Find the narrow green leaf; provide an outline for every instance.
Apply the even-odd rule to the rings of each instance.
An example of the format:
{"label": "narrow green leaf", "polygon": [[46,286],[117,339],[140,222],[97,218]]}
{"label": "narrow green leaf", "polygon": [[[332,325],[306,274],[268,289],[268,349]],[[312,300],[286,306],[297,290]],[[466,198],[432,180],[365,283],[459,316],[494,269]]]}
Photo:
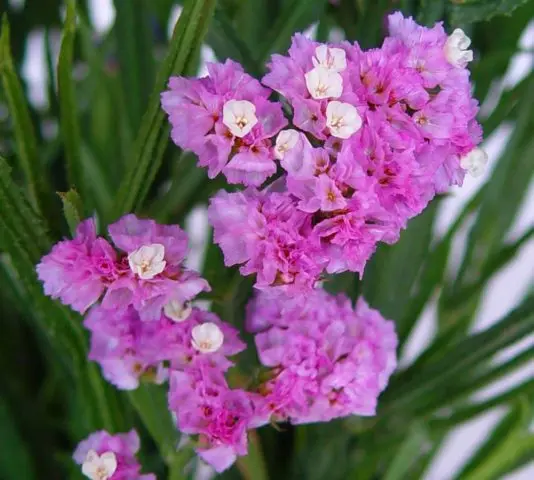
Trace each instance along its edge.
{"label": "narrow green leaf", "polygon": [[530,0],[482,0],[467,2],[464,0],[449,0],[453,4],[450,8],[450,21],[452,25],[458,25],[478,22],[488,20],[497,15],[509,15],[517,8],[528,2]]}
{"label": "narrow green leaf", "polygon": [[83,218],[83,208],[81,200],[78,194],[75,189],[72,189],[67,192],[58,192],[63,204],[64,215],[72,235],[74,234],[78,225]]}
{"label": "narrow green leaf", "polygon": [[180,17],[175,27],[168,53],[164,60],[156,78],[155,86],[150,98],[148,108],[143,118],[140,129],[135,142],[130,164],[128,166],[117,195],[115,206],[115,216],[119,216],[140,207],[147,193],[162,162],[163,154],[168,143],[169,128],[165,123],[165,116],[160,107],[160,95],[171,74],[182,74],[187,70],[189,62],[193,61],[203,40],[215,7],[215,0],[186,0]]}
{"label": "narrow green leaf", "polygon": [[512,440],[516,441],[518,437],[527,429],[531,414],[531,406],[527,398],[521,396],[516,403],[516,404],[502,420],[497,425],[482,445],[469,460],[459,474],[460,478],[465,478],[478,469],[491,457],[497,453],[504,444],[508,443]]}
{"label": "narrow green leaf", "polygon": [[17,74],[10,51],[10,30],[7,15],[3,14],[2,27],[0,39],[0,74],[5,96],[7,101],[14,129],[14,135],[17,148],[17,158],[27,183],[29,197],[33,206],[37,211],[52,214],[52,190],[49,183],[47,173],[43,163],[39,160],[37,141],[35,132],[23,89]]}
{"label": "narrow green leaf", "polygon": [[425,428],[418,423],[414,423],[411,427],[406,438],[401,444],[393,459],[382,478],[385,480],[401,480],[408,478],[408,474],[413,464],[417,461],[419,456],[425,451],[425,444],[429,442],[428,434]]}
{"label": "narrow green leaf", "polygon": [[168,407],[167,398],[164,388],[156,385],[146,384],[142,384],[135,390],[128,393],[129,398],[131,402],[158,446],[161,455],[164,461],[170,466],[175,459],[176,451],[178,444],[178,435],[177,430],[173,423]]}
{"label": "narrow green leaf", "polygon": [[67,11],[63,31],[57,70],[59,103],[60,107],[60,126],[67,163],[67,174],[70,185],[79,191],[83,199],[87,199],[87,192],[84,177],[83,165],[81,157],[81,137],[73,75],[73,66],[74,44],[76,29],[76,7],[75,0],[67,0]]}
{"label": "narrow green leaf", "polygon": [[511,345],[529,333],[534,329],[534,295],[529,295],[523,303],[498,323],[484,331],[461,340],[444,351],[440,358],[417,370],[409,372],[401,372],[397,377],[394,387],[389,388],[382,397],[385,405],[384,411],[394,409],[404,408],[415,409],[420,402],[425,400],[426,395],[431,394],[433,390],[454,381],[458,375],[465,375],[468,370],[490,358],[502,349]]}
{"label": "narrow green leaf", "polygon": [[114,28],[117,44],[117,52],[120,69],[119,78],[122,85],[122,94],[127,100],[125,104],[129,119],[130,128],[134,131],[138,130],[153,84],[154,76],[153,41],[150,28],[148,5],[144,1],[121,0],[115,0],[116,18]]}

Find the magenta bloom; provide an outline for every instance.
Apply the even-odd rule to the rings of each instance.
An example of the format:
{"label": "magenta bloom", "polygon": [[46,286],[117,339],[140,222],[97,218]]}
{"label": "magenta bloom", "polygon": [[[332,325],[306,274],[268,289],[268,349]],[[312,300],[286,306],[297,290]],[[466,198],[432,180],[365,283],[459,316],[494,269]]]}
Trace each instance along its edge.
{"label": "magenta bloom", "polygon": [[54,245],[50,253],[43,257],[37,267],[38,278],[43,282],[45,294],[54,298],[60,299],[63,304],[68,305],[78,312],[83,313],[100,298],[107,285],[117,277],[116,264],[117,256],[112,246],[104,238],[97,238],[95,224],[93,219],[88,219],[80,223],[73,240],[64,240]]}
{"label": "magenta bloom", "polygon": [[213,466],[217,472],[221,472],[233,464],[238,456],[247,455],[247,429],[253,414],[252,403],[247,393],[242,390],[233,390],[229,388],[220,370],[204,367],[186,372],[173,371],[170,378],[169,407],[176,415],[177,426],[184,433],[191,435],[198,435],[198,446],[196,450],[203,460]]}
{"label": "magenta bloom", "polygon": [[209,284],[197,274],[184,268],[183,263],[187,250],[187,236],[177,225],[160,225],[153,221],[140,219],[133,215],[126,215],[109,227],[109,233],[117,250],[103,238],[96,236],[94,219],[88,219],[81,223],[74,239],[60,242],[41,261],[37,267],[39,279],[43,281],[46,294],[59,299],[82,314],[102,297],[102,306],[108,310],[125,312],[131,304],[143,320],[157,320],[165,306],[172,302],[184,304],[202,291],[209,291]]}
{"label": "magenta bloom", "polygon": [[257,288],[278,287],[283,290],[302,291],[313,287],[326,264],[318,236],[313,234],[312,229],[311,216],[298,211],[290,196],[286,194],[271,192],[261,193],[251,190],[230,194],[222,191],[212,198],[209,210],[209,217],[214,229],[214,239],[223,250],[226,265],[242,264],[240,271],[243,275],[257,274]]}
{"label": "magenta bloom", "polygon": [[[77,464],[82,466],[82,471],[86,476],[95,475],[90,478],[107,478],[111,480],[156,480],[156,476],[152,474],[140,474],[141,467],[135,456],[139,450],[140,446],[139,436],[134,429],[127,433],[112,435],[105,431],[98,431],[93,433],[86,439],[80,442],[73,455],[73,459]],[[98,473],[102,476],[97,477]]]}
{"label": "magenta bloom", "polygon": [[396,365],[396,350],[397,341],[393,322],[383,319],[377,311],[369,308],[363,299],[359,300],[355,309],[345,296],[332,296],[321,290],[314,290],[303,298],[292,299],[260,293],[251,303],[248,310],[247,326],[256,334],[255,340],[261,363],[272,370],[269,378],[260,386],[254,399],[255,415],[254,423],[260,424],[275,420],[288,420],[295,424],[329,420],[350,415],[374,415],[378,396],[387,384],[389,378]]}
{"label": "magenta bloom", "polygon": [[228,59],[224,64],[208,64],[209,76],[199,79],[188,79],[181,77],[172,77],[169,82],[169,90],[162,94],[162,106],[168,115],[172,128],[171,138],[177,145],[198,155],[200,165],[208,168],[208,175],[212,178],[222,172],[230,183],[242,183],[246,185],[259,185],[276,171],[271,138],[287,124],[282,112],[280,104],[268,101],[270,91],[260,85],[258,81],[245,73],[240,65]]}
{"label": "magenta bloom", "polygon": [[[215,314],[194,308],[190,312],[186,318],[180,321],[173,320],[164,314],[156,321],[146,322],[142,321],[137,311],[131,306],[126,312],[115,312],[97,306],[90,311],[84,322],[85,327],[91,332],[91,346],[88,359],[95,361],[101,365],[104,377],[118,388],[128,390],[138,388],[141,376],[160,384],[168,378],[168,368],[186,370],[206,364],[223,372],[234,364],[226,357],[234,355],[245,349],[245,344],[239,339],[237,329],[221,321]],[[223,343],[217,351],[212,353],[202,353],[195,349],[192,344],[194,327],[208,322],[217,325],[223,334]]]}

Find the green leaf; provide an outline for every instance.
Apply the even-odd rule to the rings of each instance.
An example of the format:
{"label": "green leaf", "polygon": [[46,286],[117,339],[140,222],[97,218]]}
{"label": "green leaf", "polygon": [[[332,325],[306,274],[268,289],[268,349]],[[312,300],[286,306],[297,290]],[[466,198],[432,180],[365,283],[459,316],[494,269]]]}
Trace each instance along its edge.
{"label": "green leaf", "polygon": [[260,48],[260,54],[258,58],[265,62],[271,53],[283,51],[289,46],[290,40],[293,34],[308,27],[313,21],[320,17],[324,9],[326,0],[288,0],[283,6],[271,31]]}
{"label": "green leaf", "polygon": [[527,3],[530,0],[477,0],[473,1],[459,0],[449,0],[453,4],[450,8],[450,21],[452,25],[458,25],[471,23],[488,20],[497,15],[509,15],[517,8]]}
{"label": "green leaf", "polygon": [[408,477],[409,472],[411,468],[418,459],[418,457],[424,453],[424,446],[429,442],[428,433],[422,424],[414,423],[411,427],[406,438],[401,444],[392,461],[388,467],[383,477],[383,480],[402,480]]}
{"label": "green leaf", "polygon": [[153,42],[149,23],[150,19],[147,3],[142,1],[122,0],[115,0],[116,18],[114,28],[117,44],[117,52],[120,69],[119,79],[122,85],[122,94],[126,100],[125,105],[129,119],[130,128],[134,131],[138,130],[153,85],[154,75]]}
{"label": "green leaf", "polygon": [[428,26],[432,26],[442,18],[445,10],[445,0],[419,0],[419,9],[417,17],[417,21],[421,24]]}
{"label": "green leaf", "polygon": [[165,116],[160,107],[160,96],[171,74],[183,74],[193,60],[203,40],[215,7],[215,0],[186,0],[181,14],[175,28],[169,49],[156,78],[155,87],[150,98],[148,108],[143,118],[140,129],[135,142],[132,155],[117,195],[114,212],[116,217],[139,208],[147,194],[157,172],[160,168],[164,152],[168,142],[169,128],[166,124]]}
{"label": "green leaf", "polygon": [[76,28],[76,11],[75,0],[67,0],[67,12],[62,37],[57,70],[59,103],[60,107],[60,126],[67,163],[67,174],[70,185],[78,190],[85,201],[87,195],[81,153],[81,137],[73,75],[73,64],[74,44]]}
{"label": "green leaf", "polygon": [[512,439],[514,442],[526,431],[528,431],[528,425],[532,413],[528,398],[521,397],[510,411],[498,424],[493,430],[491,434],[466,464],[460,473],[460,478],[465,478],[484,465],[490,457],[496,455],[501,448]]}
{"label": "green leaf", "polygon": [[242,457],[238,457],[237,463],[237,467],[245,479],[262,480],[268,480],[268,476],[267,469],[261,448],[260,439],[256,432],[250,431],[248,434],[249,439],[248,448],[248,454]]}
{"label": "green leaf", "polygon": [[27,183],[29,197],[33,206],[37,211],[46,213],[53,214],[52,195],[52,190],[49,184],[47,172],[39,158],[37,141],[35,132],[23,89],[18,77],[11,55],[10,46],[10,29],[7,17],[4,13],[2,21],[2,27],[0,39],[0,74],[5,96],[7,101],[14,128],[14,134],[17,147],[17,158]]}
{"label": "green leaf", "polygon": [[483,332],[467,337],[446,349],[439,358],[414,371],[400,373],[395,381],[395,385],[390,387],[383,396],[384,410],[392,410],[406,409],[415,410],[422,401],[436,389],[450,383],[454,383],[457,376],[466,374],[469,370],[490,358],[502,349],[511,345],[529,333],[534,327],[534,295],[530,295],[525,301],[502,320]]}
{"label": "green leaf", "polygon": [[178,433],[169,412],[166,394],[164,388],[160,386],[149,384],[142,384],[136,389],[128,393],[129,398],[146,427],[158,446],[160,454],[165,462],[170,466],[175,459],[176,451],[178,444]]}
{"label": "green leaf", "polygon": [[74,235],[77,227],[80,222],[83,218],[83,208],[81,200],[76,190],[72,189],[67,192],[58,192],[63,204],[64,215],[70,230],[71,234]]}

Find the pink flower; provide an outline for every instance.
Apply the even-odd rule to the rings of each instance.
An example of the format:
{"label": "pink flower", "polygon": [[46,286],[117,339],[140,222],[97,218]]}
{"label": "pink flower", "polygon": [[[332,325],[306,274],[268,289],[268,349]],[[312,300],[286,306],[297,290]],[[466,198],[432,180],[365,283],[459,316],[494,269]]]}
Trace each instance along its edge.
{"label": "pink flower", "polygon": [[154,474],[140,474],[141,466],[135,457],[140,447],[139,435],[134,429],[127,433],[112,435],[105,431],[98,431],[93,433],[86,439],[80,442],[73,455],[74,461],[81,466],[84,475],[94,475],[89,478],[101,478],[104,473],[109,480],[157,480]]}
{"label": "pink flower", "polygon": [[78,226],[74,239],[61,241],[54,246],[49,254],[45,255],[37,266],[38,278],[43,282],[45,294],[54,298],[59,298],[63,304],[68,305],[78,312],[83,313],[100,298],[105,289],[107,284],[115,278],[117,273],[115,268],[116,254],[110,244],[103,239],[96,237],[96,227],[93,219],[87,219]]}
{"label": "pink flower", "polygon": [[[120,389],[129,390],[137,388],[142,377],[157,383],[163,383],[168,377],[168,366],[174,369],[185,370],[206,365],[224,372],[233,364],[227,357],[234,355],[245,349],[245,344],[239,339],[237,329],[223,322],[214,314],[193,308],[185,319],[178,322],[162,314],[157,321],[147,322],[142,321],[137,311],[131,307],[123,313],[107,310],[99,306],[92,308],[83,324],[91,333],[91,346],[88,358],[100,364],[105,378]],[[213,353],[201,353],[193,347],[193,328],[208,322],[217,325],[223,334],[222,347]]]}
{"label": "pink flower", "polygon": [[189,79],[174,77],[170,79],[169,90],[162,94],[162,106],[169,116],[169,120],[173,126],[171,135],[174,142],[182,148],[191,150],[199,156],[199,165],[208,167],[208,174],[212,179],[222,171],[230,183],[243,183],[247,185],[259,185],[276,171],[271,138],[287,124],[281,109],[281,105],[267,100],[270,94],[258,81],[243,72],[241,66],[228,59],[224,64],[208,64],[209,76],[201,79]]}
{"label": "pink flower", "polygon": [[233,464],[238,455],[247,455],[247,430],[249,422],[253,415],[252,404],[247,393],[242,390],[233,390],[228,387],[225,380],[220,371],[212,368],[201,367],[197,370],[190,370],[186,372],[173,371],[170,380],[169,407],[176,415],[177,426],[184,433],[190,435],[198,435],[198,446],[196,450],[199,455],[219,472],[223,471]]}
{"label": "pink flower", "polygon": [[315,290],[299,300],[291,300],[282,296],[273,297],[260,293],[249,306],[247,324],[255,331],[261,328],[255,339],[261,364],[271,369],[271,373],[253,396],[255,415],[254,423],[259,424],[274,420],[288,420],[294,423],[317,422],[350,415],[374,415],[378,396],[385,387],[396,364],[395,352],[397,341],[392,322],[384,320],[376,310],[370,309],[363,299],[359,300],[355,310],[345,296],[334,297],[321,290]]}

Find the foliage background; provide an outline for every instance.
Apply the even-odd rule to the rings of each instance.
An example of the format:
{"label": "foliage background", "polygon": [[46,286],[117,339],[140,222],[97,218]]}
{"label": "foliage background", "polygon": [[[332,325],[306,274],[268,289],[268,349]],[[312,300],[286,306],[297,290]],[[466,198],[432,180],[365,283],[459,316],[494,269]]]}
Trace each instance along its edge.
{"label": "foliage background", "polygon": [[[0,338],[0,478],[7,480],[81,478],[70,459],[73,446],[95,428],[121,432],[135,425],[143,435],[142,461],[161,478],[189,478],[195,472],[182,473],[191,456],[187,449],[175,453],[176,436],[166,409],[164,391],[147,385],[128,395],[104,383],[96,366],[86,361],[87,340],[78,316],[43,296],[32,266],[81,217],[96,212],[102,226],[128,211],[183,225],[193,207],[205,205],[212,192],[225,187],[224,179],[209,181],[190,154],[184,154],[168,142],[168,128],[159,107],[159,95],[170,73],[195,74],[198,70],[202,43],[209,45],[218,59],[235,58],[252,74],[261,75],[265,59],[273,52],[286,50],[291,35],[317,22],[316,36],[322,41],[340,33],[367,48],[379,44],[384,34],[384,15],[399,8],[426,25],[442,19],[450,29],[460,25],[473,40],[476,58],[471,66],[476,96],[486,106],[481,117],[486,137],[505,128],[509,133],[489,178],[446,230],[436,235],[436,219],[444,199],[436,199],[424,214],[412,221],[396,246],[382,246],[369,265],[363,281],[345,273],[326,283],[329,291],[344,291],[354,299],[361,293],[386,316],[395,320],[401,341],[400,354],[431,304],[436,311],[437,327],[423,353],[399,370],[381,399],[378,416],[294,428],[287,425],[281,432],[265,427],[252,437],[251,453],[221,477],[229,479],[422,479],[450,431],[500,405],[506,414],[459,471],[449,471],[447,478],[497,479],[532,462],[534,455],[534,383],[532,346],[503,355],[534,331],[534,300],[532,286],[514,308],[492,326],[482,330],[472,327],[489,283],[533,240],[534,220],[518,234],[509,234],[532,180],[534,160],[533,71],[512,86],[495,90],[519,49],[518,39],[534,16],[534,0],[342,0],[337,7],[324,0],[187,0],[170,43],[165,31],[175,2],[168,0],[115,0],[116,19],[110,31],[97,36],[85,0],[75,3],[56,0],[0,1],[0,10],[7,13],[2,24],[0,46],[0,291],[2,334]],[[251,281],[224,267],[219,249],[208,243],[201,269],[218,295],[211,307],[225,320],[242,326],[243,307],[251,293]],[[29,84],[21,79],[22,62],[31,33],[44,31],[48,89],[45,106],[29,102]],[[524,382],[481,399],[473,394],[527,365],[532,372]],[[456,268],[451,268],[452,248],[467,238],[456,257]]]}

